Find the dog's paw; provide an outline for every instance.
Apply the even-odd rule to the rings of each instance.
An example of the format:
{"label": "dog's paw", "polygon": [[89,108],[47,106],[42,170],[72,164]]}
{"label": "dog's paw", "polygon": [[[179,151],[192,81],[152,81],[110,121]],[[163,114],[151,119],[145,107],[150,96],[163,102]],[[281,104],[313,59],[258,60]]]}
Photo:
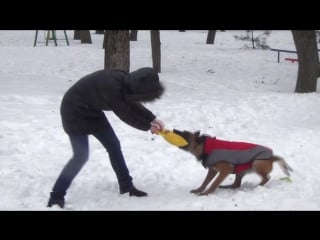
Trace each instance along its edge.
{"label": "dog's paw", "polygon": [[203,191],[198,189],[194,189],[190,191],[190,193],[197,194],[201,193]]}
{"label": "dog's paw", "polygon": [[206,196],[210,193],[204,192],[200,192],[202,193],[198,193],[198,196]]}
{"label": "dog's paw", "polygon": [[226,189],[231,189],[236,188],[232,185],[221,185],[217,188]]}

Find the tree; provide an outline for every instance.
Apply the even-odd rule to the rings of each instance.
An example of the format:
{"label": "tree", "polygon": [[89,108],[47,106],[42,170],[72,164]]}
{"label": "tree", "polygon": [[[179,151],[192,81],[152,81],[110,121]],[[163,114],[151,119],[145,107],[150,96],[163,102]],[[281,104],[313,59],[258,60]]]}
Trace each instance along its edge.
{"label": "tree", "polygon": [[314,30],[292,30],[293,37],[297,52],[298,60],[298,74],[295,92],[300,93],[315,92],[317,87],[317,79],[320,75],[319,59],[316,38],[316,34]]}
{"label": "tree", "polygon": [[161,71],[161,48],[160,35],[160,31],[158,30],[151,30],[151,41],[152,53],[153,69],[158,73],[162,72]]}
{"label": "tree", "polygon": [[215,37],[216,33],[216,30],[209,30],[208,33],[207,37],[206,44],[214,44]]}
{"label": "tree", "polygon": [[[263,33],[256,36],[254,36],[254,31],[252,30],[246,30],[245,33],[245,35],[239,35],[241,36],[236,35],[233,37],[238,40],[251,41],[252,48],[254,49],[256,48],[267,49],[271,48],[267,45],[266,41],[271,32],[272,31],[266,30]],[[243,46],[245,47],[249,47],[248,43]]]}
{"label": "tree", "polygon": [[318,30],[315,31],[316,33],[317,42],[320,43],[320,31]]}
{"label": "tree", "polygon": [[137,35],[138,31],[136,30],[131,30],[130,33],[130,41],[137,41]]}
{"label": "tree", "polygon": [[80,40],[80,30],[74,30],[74,38],[73,36],[74,40]]}
{"label": "tree", "polygon": [[104,36],[104,40],[103,47],[105,50],[105,61],[104,65],[105,69],[118,69],[123,70],[127,72],[129,72],[130,68],[130,49],[129,34],[129,30],[106,30]]}
{"label": "tree", "polygon": [[92,44],[92,42],[90,32],[89,30],[80,30],[80,36],[81,44],[87,43],[88,44]]}

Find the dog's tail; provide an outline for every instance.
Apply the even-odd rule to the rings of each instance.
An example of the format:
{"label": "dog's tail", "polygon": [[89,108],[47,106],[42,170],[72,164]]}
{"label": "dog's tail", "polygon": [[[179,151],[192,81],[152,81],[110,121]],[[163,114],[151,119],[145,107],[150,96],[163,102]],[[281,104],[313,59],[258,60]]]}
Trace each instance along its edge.
{"label": "dog's tail", "polygon": [[293,170],[286,161],[282,157],[275,155],[274,158],[275,161],[278,162],[280,167],[284,173],[288,176],[290,176],[290,171],[293,172]]}

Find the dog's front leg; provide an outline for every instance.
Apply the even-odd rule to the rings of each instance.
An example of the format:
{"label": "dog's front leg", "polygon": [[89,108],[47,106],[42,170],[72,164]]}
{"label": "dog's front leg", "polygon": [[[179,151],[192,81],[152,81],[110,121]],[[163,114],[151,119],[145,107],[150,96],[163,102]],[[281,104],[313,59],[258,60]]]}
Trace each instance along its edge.
{"label": "dog's front leg", "polygon": [[230,185],[220,186],[218,187],[220,188],[225,188],[223,189],[232,188],[234,189],[237,188],[241,186],[241,182],[243,177],[246,173],[246,171],[242,171],[242,172],[236,174],[235,178],[234,183]]}
{"label": "dog's front leg", "polygon": [[200,195],[206,195],[211,193],[215,191],[215,190],[222,182],[228,175],[232,173],[233,169],[232,165],[227,163],[217,163],[217,165],[216,166],[219,171],[219,175],[218,176],[214,181],[210,187],[207,191],[201,193]]}
{"label": "dog's front leg", "polygon": [[198,194],[205,190],[206,187],[215,176],[216,176],[217,172],[214,168],[210,167],[209,168],[207,174],[203,182],[199,188],[191,190],[190,192],[193,193]]}

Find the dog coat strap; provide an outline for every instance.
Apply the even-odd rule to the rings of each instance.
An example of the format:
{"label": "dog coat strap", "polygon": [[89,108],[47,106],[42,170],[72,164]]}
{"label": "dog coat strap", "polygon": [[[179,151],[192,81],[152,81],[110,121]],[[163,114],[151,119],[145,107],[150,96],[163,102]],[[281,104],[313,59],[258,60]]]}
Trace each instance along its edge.
{"label": "dog coat strap", "polygon": [[[203,162],[207,160],[208,155],[204,149],[203,148],[202,154],[198,157],[198,161],[199,160]],[[205,148],[205,145],[202,147]]]}
{"label": "dog coat strap", "polygon": [[251,168],[252,166],[252,162],[248,162],[250,163],[247,163],[235,165],[234,169],[234,173],[236,174]]}

